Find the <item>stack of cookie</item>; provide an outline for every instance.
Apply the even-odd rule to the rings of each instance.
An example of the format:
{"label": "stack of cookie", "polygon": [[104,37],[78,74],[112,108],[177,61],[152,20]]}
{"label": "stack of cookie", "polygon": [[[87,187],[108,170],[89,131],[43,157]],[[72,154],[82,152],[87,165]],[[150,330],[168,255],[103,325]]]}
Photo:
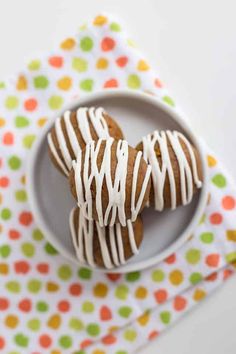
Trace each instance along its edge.
{"label": "stack of cookie", "polygon": [[93,267],[97,266],[109,269],[122,265],[132,256],[138,253],[143,236],[143,226],[140,214],[145,206],[152,206],[159,211],[169,207],[175,209],[178,205],[190,203],[195,192],[202,184],[202,170],[198,151],[194,148],[184,135],[178,132],[162,131],[155,131],[142,139],[135,149],[128,145],[118,124],[107,114],[103,108],[92,108],[81,107],[74,111],[66,111],[63,116],[57,119],[48,135],[49,154],[56,168],[68,178],[72,194],[76,200],[77,206],[70,212],[70,230],[77,257],[80,263],[87,264]]}

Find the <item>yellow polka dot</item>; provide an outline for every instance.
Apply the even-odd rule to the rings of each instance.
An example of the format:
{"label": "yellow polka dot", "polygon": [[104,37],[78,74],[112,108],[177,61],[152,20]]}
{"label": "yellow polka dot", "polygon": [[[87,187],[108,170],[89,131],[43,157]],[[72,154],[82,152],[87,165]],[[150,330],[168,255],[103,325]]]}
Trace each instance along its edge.
{"label": "yellow polka dot", "polygon": [[117,326],[111,326],[110,328],[109,326],[108,332],[111,333],[116,331],[120,328]]}
{"label": "yellow polka dot", "polygon": [[62,42],[60,47],[64,50],[69,50],[73,49],[76,43],[74,39],[72,38],[68,38]]}
{"label": "yellow polka dot", "polygon": [[60,315],[56,314],[54,315],[52,315],[49,319],[47,323],[48,326],[53,329],[58,329],[60,327],[61,323],[61,319]]}
{"label": "yellow polka dot", "polygon": [[91,353],[94,354],[105,354],[105,352],[101,350],[97,349],[96,349]]}
{"label": "yellow polka dot", "polygon": [[102,70],[107,68],[109,64],[108,60],[105,58],[100,58],[97,60],[96,67],[96,68]]}
{"label": "yellow polka dot", "polygon": [[2,194],[0,194],[0,204],[2,204],[3,198]]}
{"label": "yellow polka dot", "polygon": [[102,283],[97,283],[93,290],[94,296],[98,297],[102,297],[102,298],[106,296],[108,291],[108,286],[107,288],[106,284]]}
{"label": "yellow polka dot", "polygon": [[62,354],[62,352],[58,350],[52,350],[50,354]]}
{"label": "yellow polka dot", "polygon": [[0,118],[0,127],[3,127],[5,124],[5,119],[1,117]]}
{"label": "yellow polka dot", "polygon": [[206,292],[204,290],[200,289],[196,289],[194,293],[193,298],[195,301],[199,301],[205,298],[206,294]]}
{"label": "yellow polka dot", "polygon": [[3,232],[3,226],[4,225],[0,224],[0,233]]}
{"label": "yellow polka dot", "polygon": [[143,299],[146,298],[147,294],[147,289],[144,287],[141,286],[137,288],[135,292],[135,296],[139,299]]}
{"label": "yellow polka dot", "polygon": [[9,272],[9,268],[7,264],[5,263],[0,263],[0,274],[7,275]]}
{"label": "yellow polka dot", "polygon": [[26,183],[26,177],[24,174],[21,178],[21,183],[25,185]]}
{"label": "yellow polka dot", "polygon": [[17,317],[14,315],[8,315],[5,319],[5,325],[10,328],[12,329],[16,328],[19,322],[18,317]]}
{"label": "yellow polka dot", "polygon": [[47,291],[50,292],[54,292],[58,290],[59,288],[58,284],[52,282],[48,282],[47,285]]}
{"label": "yellow polka dot", "polygon": [[149,313],[146,313],[144,314],[137,319],[138,323],[142,326],[144,326],[149,322],[150,318],[150,317]]}
{"label": "yellow polka dot", "polygon": [[98,15],[100,16],[98,16],[94,19],[93,24],[97,26],[101,26],[105,24],[106,22],[107,24],[107,18],[104,16]]}
{"label": "yellow polka dot", "polygon": [[59,87],[61,90],[65,90],[66,91],[70,89],[72,84],[72,81],[70,77],[66,76],[62,78],[57,82],[58,89]]}
{"label": "yellow polka dot", "polygon": [[42,117],[40,118],[39,118],[37,123],[39,127],[40,125],[40,127],[45,126],[43,125],[47,122],[47,118],[46,117]]}
{"label": "yellow polka dot", "polygon": [[173,270],[169,275],[169,279],[172,284],[176,286],[180,285],[182,283],[183,279],[183,275],[181,271],[179,270]]}
{"label": "yellow polka dot", "polygon": [[19,76],[16,86],[17,90],[26,90],[28,86],[26,78],[22,75],[20,76]]}
{"label": "yellow polka dot", "polygon": [[141,60],[138,62],[137,69],[140,71],[146,71],[150,69],[149,65],[143,60]]}
{"label": "yellow polka dot", "polygon": [[209,167],[213,167],[217,164],[217,160],[212,156],[208,155],[207,157],[208,165]]}

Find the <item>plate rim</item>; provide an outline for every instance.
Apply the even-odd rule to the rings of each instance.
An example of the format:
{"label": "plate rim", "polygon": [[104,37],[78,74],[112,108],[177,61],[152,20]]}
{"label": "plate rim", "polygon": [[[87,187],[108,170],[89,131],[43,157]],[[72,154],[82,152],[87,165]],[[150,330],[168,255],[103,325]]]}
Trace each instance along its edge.
{"label": "plate rim", "polygon": [[[162,101],[160,97],[149,94],[144,92],[138,91],[115,89],[111,89],[103,91],[95,92],[78,98],[66,105],[56,114],[52,115],[51,119],[47,122],[37,137],[29,154],[26,172],[27,183],[26,185],[29,203],[36,223],[42,231],[46,239],[53,245],[60,255],[78,266],[86,267],[99,272],[106,273],[125,273],[142,270],[158,264],[169,256],[177,251],[189,238],[200,220],[207,202],[208,190],[208,178],[206,157],[201,139],[196,136],[189,124],[185,115]],[[72,110],[86,102],[87,106],[89,101],[100,99],[119,97],[119,96],[141,100],[145,100],[147,104],[152,104],[166,113],[185,131],[199,152],[202,165],[203,179],[203,186],[200,192],[199,200],[195,211],[192,218],[187,226],[184,230],[170,246],[166,248],[157,255],[137,263],[127,263],[121,266],[110,269],[99,267],[94,268],[86,264],[80,263],[78,259],[64,248],[47,226],[41,213],[37,202],[36,191],[34,187],[34,176],[36,168],[37,157],[40,152],[40,148],[45,136],[57,117],[67,110]]]}

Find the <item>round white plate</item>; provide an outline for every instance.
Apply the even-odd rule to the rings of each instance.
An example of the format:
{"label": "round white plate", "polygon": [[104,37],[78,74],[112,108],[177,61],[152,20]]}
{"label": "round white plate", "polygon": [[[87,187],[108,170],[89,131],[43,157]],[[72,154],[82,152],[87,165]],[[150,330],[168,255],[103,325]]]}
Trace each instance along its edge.
{"label": "round white plate", "polygon": [[[113,90],[92,94],[80,99],[65,108],[72,110],[80,106],[103,106],[120,125],[129,144],[134,147],[141,139],[145,135],[157,129],[168,129],[183,132],[199,151],[203,168],[203,187],[194,197],[191,203],[184,207],[180,207],[173,211],[167,210],[161,213],[148,208],[143,212],[144,230],[144,237],[139,254],[131,258],[125,265],[109,270],[109,272],[128,272],[142,269],[156,264],[170,255],[187,241],[200,219],[205,207],[207,196],[207,181],[205,156],[199,141],[183,119],[174,110],[150,95],[128,91]],[[75,201],[71,195],[67,179],[56,170],[49,159],[46,136],[56,117],[53,118],[45,127],[33,146],[28,164],[27,181],[29,198],[35,219],[45,236],[62,255],[73,262],[79,264],[74,252],[69,229],[69,213],[75,205]],[[101,271],[108,272],[105,268],[96,268]],[[61,116],[62,112],[56,116]]]}

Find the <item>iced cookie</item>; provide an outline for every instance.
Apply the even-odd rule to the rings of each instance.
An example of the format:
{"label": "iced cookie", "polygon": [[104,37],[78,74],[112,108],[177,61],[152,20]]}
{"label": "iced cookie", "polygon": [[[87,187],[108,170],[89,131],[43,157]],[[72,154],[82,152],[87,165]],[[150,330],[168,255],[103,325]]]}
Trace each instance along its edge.
{"label": "iced cookie", "polygon": [[89,220],[93,219],[99,222],[100,226],[114,225],[114,223],[120,222],[123,227],[129,218],[133,223],[149,199],[151,167],[145,161],[142,157],[142,153],[137,151],[128,145],[127,141],[123,140],[115,141],[112,137],[105,141],[101,139],[96,142],[93,141],[86,146],[85,149],[78,153],[77,158],[73,163],[69,178],[71,190],[84,216]]}
{"label": "iced cookie", "polygon": [[140,215],[134,223],[129,220],[126,227],[122,227],[118,222],[114,226],[100,227],[98,222],[87,220],[80,211],[79,207],[72,209],[70,216],[70,229],[73,243],[78,260],[82,263],[90,265],[92,267],[100,266],[109,269],[118,266],[123,265],[129,258],[138,253],[139,248],[143,237],[143,225]]}
{"label": "iced cookie", "polygon": [[152,169],[150,200],[150,205],[154,206],[155,209],[161,211],[165,208],[175,209],[179,205],[185,205],[191,202],[193,196],[197,189],[202,187],[202,168],[199,153],[196,149],[182,133],[175,131],[168,131],[156,131],[144,137],[140,143],[136,147],[137,151],[142,151],[144,159],[151,165]]}
{"label": "iced cookie", "polygon": [[56,119],[55,123],[48,134],[48,139],[49,153],[52,161],[59,171],[67,177],[72,166],[72,160],[76,158],[78,152],[86,146],[86,144],[93,140],[98,140],[99,138],[106,139],[113,136],[116,139],[123,139],[123,134],[117,123],[105,112],[103,108],[98,108],[90,107],[92,108],[81,107],[74,111],[66,111],[62,117]]}

